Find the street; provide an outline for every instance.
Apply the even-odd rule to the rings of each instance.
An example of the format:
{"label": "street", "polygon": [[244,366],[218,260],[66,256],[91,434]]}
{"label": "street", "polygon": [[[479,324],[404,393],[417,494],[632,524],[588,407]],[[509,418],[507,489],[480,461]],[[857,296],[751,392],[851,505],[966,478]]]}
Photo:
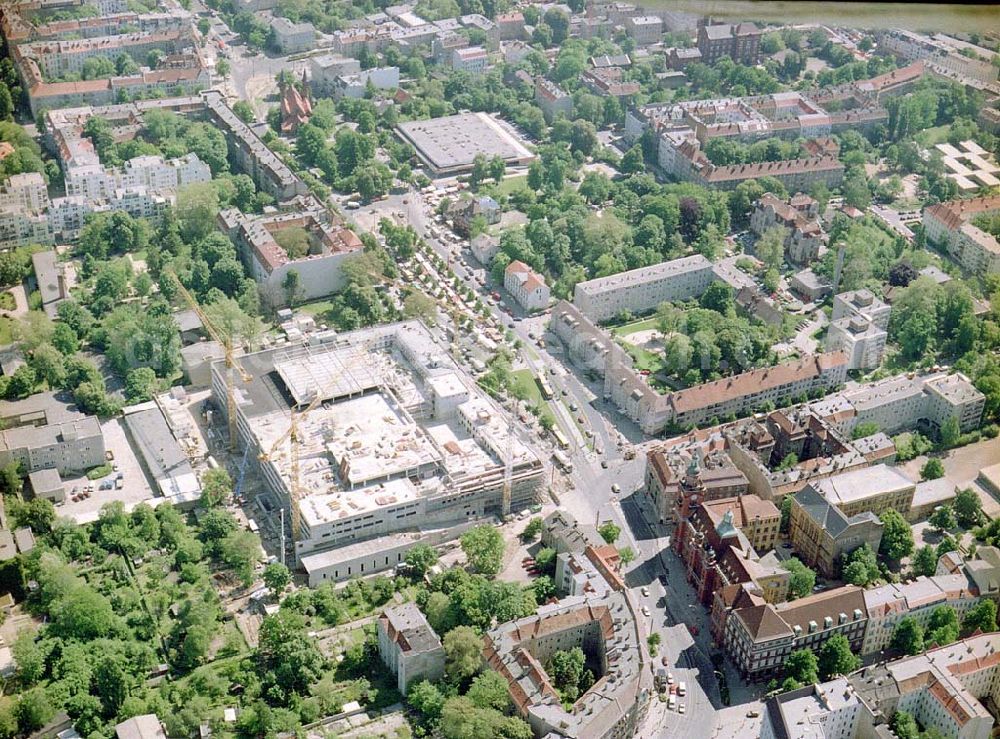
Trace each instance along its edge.
{"label": "street", "polygon": [[[586,377],[564,357],[562,344],[546,331],[549,315],[525,315],[508,296],[505,302],[513,315],[507,315],[495,302],[484,300],[490,311],[490,322],[506,328],[521,342],[513,369],[527,368],[537,377],[546,376],[554,395],[549,405],[570,447],[565,451],[573,463],[566,491],[559,496],[558,505],[582,523],[597,525],[611,520],[622,529],[616,547],[632,549],[637,557],[626,572],[626,581],[640,605],[648,607],[647,632],[660,634],[661,641],[653,667],[660,667],[664,655],[676,681],[687,683],[687,696],[678,700],[685,706],[685,714],[668,710],[666,703],[654,699],[643,737],[711,736],[717,731],[717,710],[724,708],[713,664],[709,616],[685,578],[683,565],[669,547],[669,532],[658,524],[652,502],[644,492],[645,452],[650,442],[642,443],[643,435],[612,406],[603,401],[603,383]],[[493,291],[503,291],[488,278],[485,286],[478,285],[472,273],[480,268],[463,240],[456,259],[456,248],[434,237],[428,226],[434,212],[419,193],[411,191],[349,213],[363,227],[373,227],[381,214],[397,214],[397,221],[410,225],[464,284],[485,299]],[[734,704],[737,696],[753,699],[737,674],[724,667]],[[626,461],[624,451],[630,447],[636,454]],[[737,705],[732,709],[746,711],[749,706]],[[545,337],[545,346],[538,346],[537,338]],[[451,277],[438,275],[443,285]],[[616,484],[621,493],[612,492]]]}

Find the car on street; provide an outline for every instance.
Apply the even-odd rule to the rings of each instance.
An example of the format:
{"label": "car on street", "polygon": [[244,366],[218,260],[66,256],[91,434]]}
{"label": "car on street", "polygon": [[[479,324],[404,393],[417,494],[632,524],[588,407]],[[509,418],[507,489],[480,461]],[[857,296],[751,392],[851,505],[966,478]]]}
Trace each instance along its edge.
{"label": "car on street", "polygon": [[611,485],[611,489],[612,493],[616,494],[616,495],[620,493],[621,489],[619,485],[616,483]]}
{"label": "car on street", "polygon": [[667,579],[665,575],[663,574],[659,574],[658,578],[661,584],[665,587],[666,587],[667,583]]}
{"label": "car on street", "polygon": [[681,715],[685,713],[685,704],[683,703],[679,703],[678,706],[678,711]]}
{"label": "car on street", "polygon": [[644,605],[641,610],[642,610],[643,615],[647,617],[650,616],[650,609],[646,606]]}
{"label": "car on street", "polygon": [[668,656],[664,654],[661,658],[661,663],[664,667],[668,666],[669,662]]}
{"label": "car on street", "polygon": [[609,465],[607,460],[602,458],[601,463],[601,467],[604,469],[608,469]]}
{"label": "car on street", "polygon": [[643,597],[648,597],[649,595],[649,591],[648,587],[644,586],[641,589],[641,593]]}

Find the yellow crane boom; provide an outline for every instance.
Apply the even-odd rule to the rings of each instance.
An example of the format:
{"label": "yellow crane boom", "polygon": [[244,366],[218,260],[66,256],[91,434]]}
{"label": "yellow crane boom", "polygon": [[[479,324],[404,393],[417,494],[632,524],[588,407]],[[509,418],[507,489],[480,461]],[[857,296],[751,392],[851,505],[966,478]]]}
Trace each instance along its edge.
{"label": "yellow crane boom", "polygon": [[224,336],[210,320],[194,297],[182,283],[176,274],[171,271],[166,273],[173,281],[177,289],[191,310],[195,312],[209,336],[223,347],[226,367],[227,415],[230,448],[234,453],[238,448],[238,437],[236,421],[235,372],[239,372],[244,382],[250,382],[252,378],[241,365],[235,361],[232,336]]}
{"label": "yellow crane boom", "polygon": [[262,461],[269,461],[278,449],[287,439],[290,443],[291,453],[290,457],[291,467],[289,477],[289,491],[293,540],[299,539],[301,519],[299,505],[301,498],[299,464],[299,444],[301,440],[299,436],[298,422],[312,411],[322,400],[322,394],[317,393],[313,400],[301,411],[291,410],[291,416],[288,429],[276,440],[266,452],[262,452],[259,458]]}

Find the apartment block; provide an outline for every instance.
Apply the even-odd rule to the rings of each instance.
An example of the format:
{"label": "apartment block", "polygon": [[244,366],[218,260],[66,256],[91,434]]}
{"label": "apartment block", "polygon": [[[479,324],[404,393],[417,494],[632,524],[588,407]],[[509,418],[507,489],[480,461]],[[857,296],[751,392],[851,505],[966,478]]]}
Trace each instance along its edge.
{"label": "apartment block", "polygon": [[504,286],[507,291],[521,307],[530,312],[542,310],[548,306],[550,299],[550,291],[544,280],[544,278],[522,262],[515,260],[506,267]]}
{"label": "apartment block", "polygon": [[949,254],[967,271],[974,274],[1000,273],[1000,244],[995,237],[972,224],[972,219],[979,215],[992,216],[1000,211],[1000,196],[995,195],[965,200],[956,200],[925,207],[923,215],[923,223],[928,240],[945,247]]}
{"label": "apartment block", "polygon": [[[642,621],[627,593],[615,591],[601,597],[581,596],[565,598],[555,604],[540,606],[536,615],[498,625],[485,634],[483,656],[485,664],[505,679],[517,713],[528,722],[536,736],[559,734],[600,739],[616,739],[638,735],[646,717],[653,694],[650,661],[645,645],[646,636]],[[562,705],[545,667],[556,650],[566,650],[579,646],[595,668],[596,683],[568,709]]]}
{"label": "apartment block", "polygon": [[847,356],[840,352],[816,355],[764,369],[756,369],[728,378],[671,393],[659,394],[633,366],[633,359],[575,305],[560,300],[553,309],[549,327],[564,344],[572,361],[604,376],[604,397],[638,423],[646,434],[656,434],[669,424],[698,425],[715,418],[723,418],[729,414],[738,415],[767,403],[784,404],[797,396],[829,391],[845,382],[847,370]]}
{"label": "apartment block", "polygon": [[951,418],[955,418],[963,432],[978,428],[985,404],[985,396],[974,387],[969,379],[960,373],[937,372],[923,375],[899,375],[827,396],[810,404],[810,409],[846,435],[861,423],[875,423],[885,434],[893,434],[922,426],[937,431]]}
{"label": "apartment block", "polygon": [[840,293],[834,296],[831,320],[836,321],[843,318],[850,318],[855,317],[863,319],[876,327],[884,331],[888,329],[891,312],[891,306],[878,298],[868,289],[864,288],[858,290]]}
{"label": "apartment block", "polygon": [[606,321],[625,311],[638,315],[654,309],[662,302],[684,300],[701,295],[715,279],[712,264],[703,255],[694,255],[579,283],[575,286],[573,304],[589,319],[596,322]]}
{"label": "apartment block", "polygon": [[[259,216],[244,214],[237,209],[228,209],[220,212],[217,219],[220,229],[236,244],[238,253],[253,278],[260,284],[263,297],[270,305],[282,305],[299,300],[312,300],[329,295],[342,288],[344,280],[342,270],[344,263],[356,257],[364,247],[356,233],[342,225],[332,222],[326,210],[314,199],[306,198],[303,209],[295,212]],[[306,253],[290,252],[281,246],[283,234],[293,230],[302,234],[309,244]],[[287,274],[296,272],[296,295],[289,295],[286,286]]]}
{"label": "apartment block", "polygon": [[547,120],[551,121],[559,115],[571,117],[573,109],[573,98],[556,83],[541,77],[536,80],[534,98],[536,103],[542,110]]}
{"label": "apartment block", "polygon": [[863,317],[855,316],[833,320],[829,326],[824,344],[825,351],[842,351],[849,357],[848,370],[861,369],[865,370],[874,369],[880,366],[885,355],[888,333]]}
{"label": "apartment block", "polygon": [[64,476],[81,473],[106,461],[103,435],[97,417],[85,416],[80,418],[39,426],[27,425],[0,431],[0,466],[5,466],[13,462],[20,463],[28,473],[44,469],[54,469]]}
{"label": "apartment block", "polygon": [[627,34],[640,46],[652,45],[659,42],[662,36],[662,21],[658,16],[648,15],[642,15],[638,16],[632,16],[625,19],[625,29]]}
{"label": "apartment block", "polygon": [[788,656],[797,649],[809,649],[815,652],[832,636],[839,634],[847,638],[853,652],[862,648],[868,618],[863,589],[855,586],[845,586],[792,601],[775,605],[769,603],[734,610],[727,620],[724,644],[725,650],[739,671],[748,679],[759,679],[780,673]]}
{"label": "apartment block", "polygon": [[810,197],[801,193],[794,196],[786,203],[770,193],[766,193],[757,203],[750,217],[750,228],[758,237],[772,227],[779,226],[786,229],[785,246],[785,257],[789,262],[799,265],[808,265],[818,257],[824,234],[818,220],[818,203]]}
{"label": "apartment block", "polygon": [[[724,442],[726,455],[748,480],[750,491],[767,500],[778,501],[797,492],[810,483],[853,470],[864,469],[874,464],[892,462],[896,450],[891,439],[882,432],[854,440],[807,408],[796,406],[770,412],[765,418],[745,418],[720,429],[719,434]],[[792,454],[797,463],[788,467],[786,462]]]}
{"label": "apartment block", "polygon": [[848,516],[826,499],[812,485],[808,485],[793,496],[789,527],[791,543],[801,561],[828,577],[837,577],[844,557],[865,544],[877,551],[881,541],[883,525],[877,516],[867,511]]}
{"label": "apartment block", "polygon": [[873,654],[889,648],[896,627],[901,619],[908,617],[915,619],[926,632],[929,628],[931,615],[940,606],[954,609],[960,623],[966,614],[980,599],[977,589],[964,572],[946,575],[922,576],[902,584],[892,583],[866,590],[864,594],[869,620],[861,655]]}
{"label": "apartment block", "polygon": [[976,635],[949,645],[886,663],[880,662],[845,676],[767,699],[760,737],[764,739],[811,739],[817,736],[857,739],[891,736],[889,722],[896,711],[906,711],[925,729],[933,729],[942,735],[962,739],[986,739],[993,734],[995,721],[992,712],[1000,694],[1000,634],[991,633]]}
{"label": "apartment block", "polygon": [[993,63],[996,53],[985,48],[942,34],[930,36],[902,29],[892,29],[880,33],[879,44],[881,49],[907,61],[921,60],[932,71],[939,76],[963,82],[969,80],[988,84],[997,80],[1000,69]]}
{"label": "apartment block", "polygon": [[397,686],[400,693],[405,695],[409,686],[420,680],[437,681],[444,677],[445,655],[442,643],[414,602],[388,607],[376,620],[376,630],[379,655],[383,662],[397,677]]}
{"label": "apartment block", "polygon": [[697,46],[705,63],[711,65],[726,55],[737,63],[752,65],[758,64],[761,58],[760,43],[762,33],[754,23],[741,23],[734,25],[725,24],[702,26],[698,29]]}
{"label": "apartment block", "polygon": [[703,424],[711,419],[737,415],[766,403],[785,405],[794,397],[820,391],[828,391],[844,383],[849,360],[842,351],[808,356],[768,368],[754,369],[737,375],[672,393],[668,397],[674,423],[682,426]]}
{"label": "apartment block", "polygon": [[456,49],[453,52],[451,58],[451,65],[454,70],[459,71],[463,71],[475,75],[479,75],[484,73],[488,65],[488,53],[483,47],[479,46]]}
{"label": "apartment block", "polygon": [[316,28],[309,22],[293,22],[283,17],[273,17],[270,22],[270,26],[273,36],[275,45],[282,54],[291,54],[296,53],[314,48],[316,37]]}

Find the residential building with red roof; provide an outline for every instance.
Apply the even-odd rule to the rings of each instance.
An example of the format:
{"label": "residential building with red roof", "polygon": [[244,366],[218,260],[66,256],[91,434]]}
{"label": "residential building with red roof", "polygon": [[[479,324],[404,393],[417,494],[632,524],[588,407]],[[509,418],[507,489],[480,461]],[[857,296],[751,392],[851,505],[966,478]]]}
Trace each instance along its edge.
{"label": "residential building with red roof", "polygon": [[515,260],[506,267],[505,274],[504,287],[521,307],[530,312],[544,309],[548,306],[550,299],[550,290],[543,277],[522,262]]}

